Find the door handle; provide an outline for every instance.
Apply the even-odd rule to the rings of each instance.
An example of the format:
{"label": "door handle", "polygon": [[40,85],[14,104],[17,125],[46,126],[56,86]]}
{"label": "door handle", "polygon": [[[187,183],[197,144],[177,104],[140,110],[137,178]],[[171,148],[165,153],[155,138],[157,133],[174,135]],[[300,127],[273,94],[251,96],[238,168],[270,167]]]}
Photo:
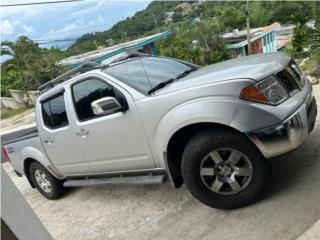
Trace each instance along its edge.
{"label": "door handle", "polygon": [[76,135],[81,137],[84,138],[89,134],[89,131],[84,129],[81,129],[80,131],[76,133]]}
{"label": "door handle", "polygon": [[53,144],[54,140],[53,142],[53,139],[45,139],[44,142],[45,143],[49,145]]}

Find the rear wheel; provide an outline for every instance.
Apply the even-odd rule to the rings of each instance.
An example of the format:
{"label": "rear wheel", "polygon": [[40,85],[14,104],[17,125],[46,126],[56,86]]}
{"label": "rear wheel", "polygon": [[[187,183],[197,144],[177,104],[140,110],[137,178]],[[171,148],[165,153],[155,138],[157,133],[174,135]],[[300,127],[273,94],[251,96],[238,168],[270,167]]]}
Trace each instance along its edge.
{"label": "rear wheel", "polygon": [[192,138],[185,148],[182,158],[182,173],[186,186],[197,199],[208,206],[224,209],[232,209],[242,207],[254,202],[260,198],[265,190],[270,177],[271,170],[271,166],[269,161],[265,159],[252,143],[246,137],[239,133],[231,130],[208,130],[200,133]]}
{"label": "rear wheel", "polygon": [[63,182],[60,180],[56,178],[45,168],[40,164],[37,162],[32,162],[30,165],[29,169],[31,178],[34,184],[41,194],[47,198],[52,200],[57,199],[61,196],[62,196],[65,191],[65,189],[63,186]]}

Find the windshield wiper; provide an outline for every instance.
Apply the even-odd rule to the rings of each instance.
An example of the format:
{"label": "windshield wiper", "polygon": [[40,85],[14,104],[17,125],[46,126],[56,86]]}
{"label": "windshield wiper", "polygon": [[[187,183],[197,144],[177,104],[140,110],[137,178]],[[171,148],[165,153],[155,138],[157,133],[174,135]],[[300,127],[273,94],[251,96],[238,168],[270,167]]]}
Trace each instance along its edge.
{"label": "windshield wiper", "polygon": [[150,89],[147,93],[150,94],[156,91],[157,91],[157,90],[162,88],[168,84],[173,82],[175,79],[171,79],[167,80],[158,84],[154,87]]}
{"label": "windshield wiper", "polygon": [[168,84],[173,82],[186,76],[193,71],[198,70],[196,69],[191,68],[191,69],[185,71],[179,75],[175,78],[170,79],[160,83],[154,87],[150,89],[147,93],[150,94],[162,88]]}
{"label": "windshield wiper", "polygon": [[198,69],[194,69],[192,68],[190,69],[185,71],[176,77],[175,80],[180,79],[186,76],[190,73],[197,70]]}

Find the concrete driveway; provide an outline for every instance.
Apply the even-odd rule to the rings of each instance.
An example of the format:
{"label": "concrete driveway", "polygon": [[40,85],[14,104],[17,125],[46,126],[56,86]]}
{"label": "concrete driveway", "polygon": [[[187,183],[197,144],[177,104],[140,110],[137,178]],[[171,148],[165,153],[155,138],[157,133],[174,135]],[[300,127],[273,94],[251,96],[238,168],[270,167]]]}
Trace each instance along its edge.
{"label": "concrete driveway", "polygon": [[[48,230],[55,239],[156,239],[209,239],[230,240],[234,239],[259,240],[269,239],[276,240],[296,239],[320,218],[320,124],[319,114],[315,129],[304,144],[294,152],[271,160],[273,164],[273,177],[272,182],[262,201],[248,207],[237,210],[227,211],[212,209],[201,204],[191,196],[184,186],[176,191],[168,184],[160,186],[106,186],[72,189],[62,199],[55,201],[50,201],[41,196],[37,191],[31,189],[25,178],[19,178],[10,173],[11,178],[25,197]],[[320,104],[320,85],[313,88]],[[2,165],[7,172],[11,172],[11,167],[6,163]]]}

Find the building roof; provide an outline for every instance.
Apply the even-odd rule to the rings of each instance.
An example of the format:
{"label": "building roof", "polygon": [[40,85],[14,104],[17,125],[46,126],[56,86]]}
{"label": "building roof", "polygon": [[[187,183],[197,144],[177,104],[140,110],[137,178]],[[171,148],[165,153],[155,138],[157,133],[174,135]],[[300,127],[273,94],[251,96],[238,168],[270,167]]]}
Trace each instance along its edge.
{"label": "building roof", "polygon": [[192,8],[192,5],[189,3],[182,3],[178,5],[174,8],[177,9],[188,10]]}
{"label": "building roof", "polygon": [[290,35],[280,36],[282,35],[277,35],[276,38],[276,44],[277,50],[281,49],[282,48],[288,44],[291,43],[292,39],[292,36]]}
{"label": "building roof", "polygon": [[104,60],[119,54],[125,52],[126,49],[138,49],[153,42],[157,41],[170,35],[172,33],[171,32],[164,32],[152,35],[142,38],[127,42],[108,47],[88,52],[79,55],[73,56],[63,59],[58,62],[58,64],[70,66],[74,67],[77,66],[82,63],[87,61],[91,61],[100,62]]}
{"label": "building roof", "polygon": [[275,22],[267,26],[262,27],[262,32],[269,32],[275,29],[277,29],[281,27],[281,24],[279,22]]}
{"label": "building roof", "polygon": [[[234,49],[235,48],[239,48],[247,45],[248,44],[246,38],[247,34],[247,30],[242,30],[240,31],[236,29],[232,32],[222,34],[222,38],[224,39],[225,43],[229,44],[228,48]],[[267,34],[268,33],[277,29],[281,26],[279,22],[275,22],[271,24],[270,25],[257,28],[250,29],[250,42],[253,42],[261,38]]]}

